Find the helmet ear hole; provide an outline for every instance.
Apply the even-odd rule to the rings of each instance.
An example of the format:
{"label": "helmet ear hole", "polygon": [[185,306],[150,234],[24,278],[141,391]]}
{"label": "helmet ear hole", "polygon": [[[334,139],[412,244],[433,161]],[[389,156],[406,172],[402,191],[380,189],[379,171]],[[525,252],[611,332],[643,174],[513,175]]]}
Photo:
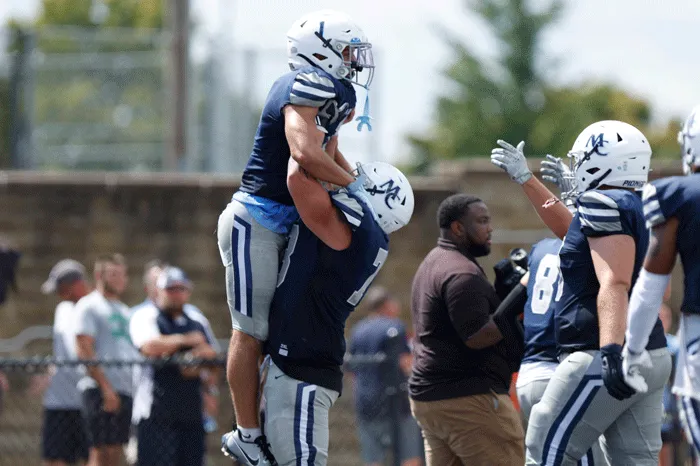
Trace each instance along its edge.
{"label": "helmet ear hole", "polygon": [[617,134],[617,141],[620,142],[623,140],[620,134],[618,132]]}
{"label": "helmet ear hole", "polygon": [[327,59],[327,56],[323,55],[319,53],[314,53],[313,56],[319,60],[322,61]]}
{"label": "helmet ear hole", "polygon": [[382,216],[381,214],[377,214],[378,218],[380,218],[381,220]]}

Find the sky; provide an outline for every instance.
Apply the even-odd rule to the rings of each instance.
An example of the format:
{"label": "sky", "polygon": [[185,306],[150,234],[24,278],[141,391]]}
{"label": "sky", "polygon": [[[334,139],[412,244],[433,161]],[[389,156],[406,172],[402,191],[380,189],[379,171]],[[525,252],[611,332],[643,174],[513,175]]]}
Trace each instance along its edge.
{"label": "sky", "polygon": [[[405,134],[427,132],[434,122],[434,100],[450,88],[440,73],[453,57],[436,32],[442,26],[461,37],[468,46],[484,57],[492,55],[496,45],[483,24],[465,9],[465,0],[355,0],[351,2],[332,0],[198,0],[192,2],[193,14],[201,26],[193,48],[194,56],[211,51],[212,40],[218,54],[235,56],[235,51],[250,48],[260,51],[254,71],[240,66],[240,60],[232,59],[227,74],[232,88],[243,89],[260,104],[273,80],[286,71],[285,34],[294,20],[306,13],[323,8],[342,10],[351,15],[373,44],[377,69],[370,97],[373,131],[358,133],[353,124],[342,127],[340,147],[349,159],[364,161],[371,159],[394,161],[405,159],[409,153]],[[661,121],[673,116],[684,117],[700,100],[700,60],[690,58],[697,57],[697,20],[700,16],[700,3],[696,0],[572,0],[567,2],[562,20],[545,33],[542,45],[544,59],[558,62],[548,77],[555,83],[565,85],[594,81],[613,82],[651,102],[656,120]],[[30,18],[36,14],[39,0],[2,0],[0,4],[0,24],[11,16]],[[364,100],[364,94],[358,94],[358,115]],[[540,5],[549,0],[533,0],[533,5]]]}

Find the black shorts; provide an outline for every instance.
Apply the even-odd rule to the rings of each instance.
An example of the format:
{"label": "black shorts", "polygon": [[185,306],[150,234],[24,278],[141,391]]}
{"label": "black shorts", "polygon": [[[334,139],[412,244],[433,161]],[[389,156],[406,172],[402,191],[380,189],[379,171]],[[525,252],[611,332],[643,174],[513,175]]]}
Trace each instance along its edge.
{"label": "black shorts", "polygon": [[140,421],[137,428],[139,466],[200,466],[204,463],[205,443],[205,435],[202,419],[191,423],[187,423],[153,420],[155,419],[146,419]]}
{"label": "black shorts", "polygon": [[45,409],[42,430],[42,459],[46,460],[61,461],[71,464],[88,458],[88,441],[85,420],[80,410],[63,410]]}
{"label": "black shorts", "polygon": [[91,446],[116,445],[126,444],[129,439],[132,411],[132,399],[130,396],[119,394],[121,405],[119,411],[115,413],[107,413],[102,410],[103,401],[101,392],[99,388],[94,388],[83,391],[83,400],[87,422],[88,434]]}

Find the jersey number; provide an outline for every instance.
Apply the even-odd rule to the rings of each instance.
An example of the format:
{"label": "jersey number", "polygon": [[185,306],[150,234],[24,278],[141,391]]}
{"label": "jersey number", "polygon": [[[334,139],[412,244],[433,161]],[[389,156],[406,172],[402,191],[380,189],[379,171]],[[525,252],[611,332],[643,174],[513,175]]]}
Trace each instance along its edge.
{"label": "jersey number", "polygon": [[[549,308],[553,297],[555,284],[560,275],[559,262],[559,256],[554,254],[547,254],[541,260],[536,274],[531,305],[532,313],[540,315],[545,314]],[[554,298],[557,300],[559,296]]]}
{"label": "jersey number", "polygon": [[350,297],[347,302],[353,306],[357,306],[361,300],[370,285],[376,276],[383,265],[388,255],[388,251],[384,249],[380,248],[374,261],[373,265],[375,268],[374,272],[368,277],[360,289],[356,290]]}

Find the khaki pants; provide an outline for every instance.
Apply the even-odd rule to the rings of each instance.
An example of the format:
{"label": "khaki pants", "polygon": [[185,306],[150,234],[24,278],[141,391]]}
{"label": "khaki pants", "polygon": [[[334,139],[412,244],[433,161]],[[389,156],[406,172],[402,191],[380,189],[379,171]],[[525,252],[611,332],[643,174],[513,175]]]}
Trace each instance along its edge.
{"label": "khaki pants", "polygon": [[498,395],[489,393],[445,400],[426,402],[410,400],[412,412],[423,432],[427,466],[521,466],[525,463],[524,442],[524,434],[520,417],[508,395]]}

